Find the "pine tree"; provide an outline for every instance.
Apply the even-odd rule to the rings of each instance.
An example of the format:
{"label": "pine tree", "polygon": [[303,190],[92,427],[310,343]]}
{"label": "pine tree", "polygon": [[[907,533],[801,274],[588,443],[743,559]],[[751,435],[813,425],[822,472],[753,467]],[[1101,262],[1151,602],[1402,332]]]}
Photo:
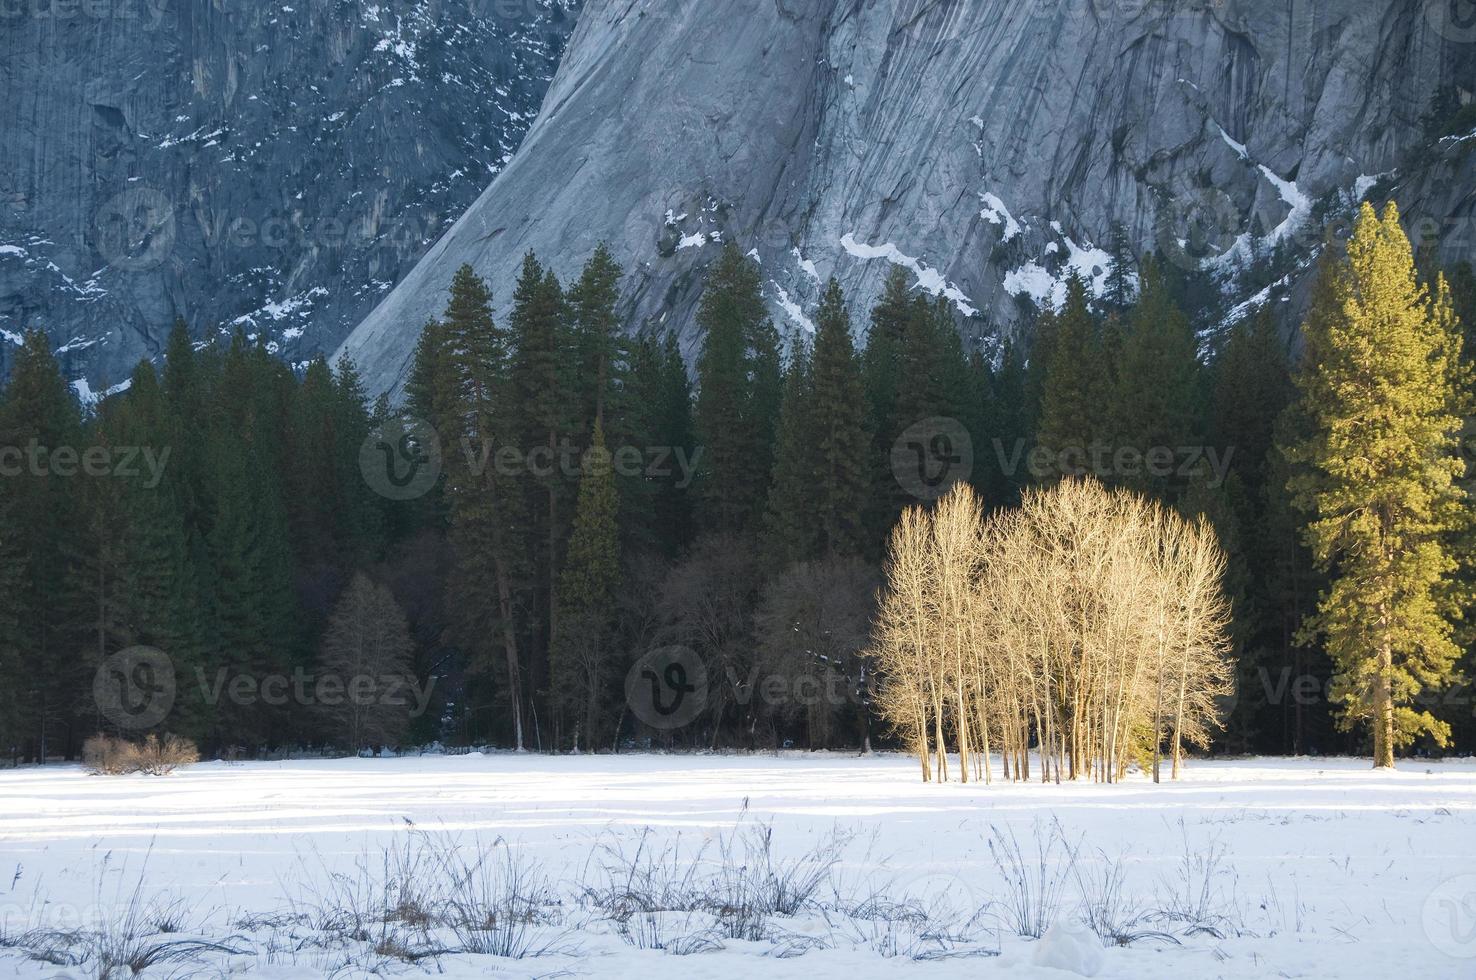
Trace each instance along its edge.
{"label": "pine tree", "polygon": [[527,254],[518,281],[509,318],[509,334],[512,346],[509,376],[510,389],[515,401],[512,407],[523,462],[521,480],[526,508],[523,540],[534,574],[529,599],[533,609],[533,640],[529,662],[531,687],[537,691],[546,689],[550,644],[556,630],[558,567],[568,520],[567,505],[572,495],[571,453],[576,450],[574,440],[579,423],[579,397],[572,387],[573,341],[568,328],[568,312],[560,283],[552,271],[541,266],[534,254]]}
{"label": "pine tree", "polygon": [[405,387],[405,407],[412,416],[427,422],[440,418],[444,413],[437,408],[438,377],[445,369],[440,360],[447,348],[443,337],[441,324],[432,318],[424,324],[412,356],[412,363]]}
{"label": "pine tree", "polygon": [[355,564],[376,557],[383,534],[382,513],[360,470],[359,454],[375,423],[366,395],[362,377],[353,361],[344,355],[339,358],[334,371],[331,403],[333,427],[333,440],[329,450],[332,455],[335,495],[341,502],[342,511],[337,522],[337,547],[347,564]]}
{"label": "pine tree", "polygon": [[762,492],[770,479],[776,447],[778,420],[783,390],[783,355],[781,337],[772,320],[767,317],[757,325],[750,342],[753,362],[751,393],[746,409],[750,426],[756,435],[758,448],[755,463],[759,471],[756,476],[758,495],[755,499],[754,518],[762,517],[763,499]]}
{"label": "pine tree", "polygon": [[1053,463],[1052,472],[1040,475],[1052,477],[1087,469],[1091,452],[1101,444],[1104,433],[1105,374],[1097,325],[1090,311],[1085,283],[1073,274],[1068,280],[1063,307],[1047,320],[1049,348],[1044,351],[1040,412],[1035,443],[1050,453]]}
{"label": "pine tree", "polygon": [[811,559],[818,550],[819,531],[813,518],[812,497],[817,491],[820,471],[814,445],[814,402],[810,350],[805,336],[791,338],[779,424],[772,484],[768,498],[764,555],[780,567]]}
{"label": "pine tree", "polygon": [[492,457],[514,431],[509,423],[508,336],[493,322],[490,291],[469,266],[462,266],[453,278],[447,310],[430,343],[438,342],[440,354],[425,353],[426,374],[432,375],[433,424],[443,443],[449,522],[448,539],[453,552],[454,568],[447,582],[447,605],[454,617],[453,632],[470,653],[474,670],[492,670],[495,650],[500,645],[514,748],[524,751],[524,692],[517,595],[522,560],[516,532],[522,523],[522,499],[517,487]]}
{"label": "pine tree", "polygon": [[696,319],[704,332],[703,346],[697,363],[698,389],[695,412],[697,442],[703,447],[699,494],[704,529],[714,532],[743,532],[760,515],[772,469],[774,429],[783,389],[776,332],[762,299],[758,268],[730,242],[711,271]]}
{"label": "pine tree", "polygon": [[1261,494],[1267,458],[1274,446],[1277,420],[1295,395],[1286,352],[1270,311],[1263,308],[1234,325],[1215,362],[1210,421],[1210,441],[1228,457],[1230,465],[1253,495]]}
{"label": "pine tree", "polygon": [[1332,580],[1303,638],[1322,635],[1340,672],[1334,694],[1343,706],[1345,725],[1367,723],[1372,729],[1375,767],[1392,767],[1396,750],[1424,733],[1443,746],[1449,725],[1408,705],[1423,690],[1448,683],[1459,651],[1451,639],[1452,625],[1441,603],[1441,592],[1454,565],[1446,539],[1465,525],[1464,502],[1454,481],[1464,473],[1456,439],[1468,401],[1450,292],[1441,278],[1428,290],[1417,279],[1410,244],[1400,226],[1397,208],[1390,202],[1381,218],[1365,203],[1342,261],[1324,261],[1316,296],[1305,325],[1306,349],[1297,382],[1314,432],[1294,453],[1314,470],[1295,484],[1299,504],[1312,515],[1307,541],[1320,565],[1332,572]]}
{"label": "pine tree", "polygon": [[1139,298],[1131,309],[1119,356],[1104,355],[1104,363],[1116,365],[1113,405],[1107,412],[1110,436],[1104,440],[1115,452],[1130,447],[1142,463],[1136,466],[1125,460],[1126,467],[1119,477],[1124,484],[1167,499],[1187,489],[1174,473],[1166,474],[1150,460],[1149,453],[1173,453],[1173,470],[1177,471],[1179,448],[1195,444],[1199,413],[1200,370],[1197,339],[1188,319],[1175,303],[1157,263],[1150,259],[1144,261]]}
{"label": "pine tree", "polygon": [[600,723],[602,700],[610,676],[611,636],[615,614],[620,562],[616,491],[611,457],[605,443],[602,423],[596,421],[589,450],[584,455],[574,521],[560,583],[557,628],[550,656],[550,693],[564,730],[573,725],[573,746],[597,744],[602,732]]}
{"label": "pine tree", "polygon": [[288,433],[294,465],[285,473],[290,490],[288,497],[293,543],[300,562],[307,565],[332,566],[340,561],[337,546],[342,535],[338,525],[346,516],[336,457],[337,452],[334,381],[326,360],[319,356],[309,363],[293,400],[293,423]]}
{"label": "pine tree", "polygon": [[1121,222],[1113,222],[1108,249],[1111,262],[1111,267],[1105,280],[1104,303],[1109,313],[1125,314],[1133,303],[1134,293],[1134,252],[1125,227]]}
{"label": "pine tree", "polygon": [[960,381],[966,365],[946,300],[939,303],[930,302],[924,294],[912,298],[911,313],[906,323],[901,349],[898,391],[888,429],[898,435],[913,425],[933,417],[957,418],[960,413]]}
{"label": "pine tree", "polygon": [[668,475],[661,478],[661,491],[658,497],[659,512],[663,515],[663,537],[665,554],[675,555],[687,546],[694,536],[696,494],[691,485],[693,475],[682,471],[679,461],[684,460],[689,468],[701,463],[696,457],[698,450],[695,433],[693,387],[675,332],[668,332],[662,346],[659,397],[660,440],[654,445],[670,451],[675,461],[667,461]]}
{"label": "pine tree", "polygon": [[867,468],[869,439],[863,421],[865,396],[860,367],[852,341],[849,315],[839,283],[832,277],[823,295],[816,319],[817,325],[812,371],[812,396],[808,414],[808,435],[816,469],[811,508],[813,523],[818,535],[819,558],[857,557],[864,542],[863,519],[870,473]]}
{"label": "pine tree", "polygon": [[895,405],[901,380],[902,357],[910,320],[914,315],[913,299],[910,293],[907,269],[893,266],[886,278],[881,296],[872,310],[866,345],[862,359],[867,401],[867,426],[880,446],[889,446],[899,433],[890,430],[895,421]]}
{"label": "pine tree", "polygon": [[[291,537],[281,481],[284,470],[280,448],[285,440],[278,389],[286,369],[238,333],[225,356],[205,439],[208,512],[205,539],[209,587],[205,668],[211,684],[229,683],[239,676],[261,677],[287,670],[294,660],[302,664],[301,647],[305,639],[294,590]],[[206,732],[210,743],[227,746],[234,739],[257,746],[269,743],[281,732],[282,715],[268,706],[238,703],[227,696],[213,704]]]}
{"label": "pine tree", "polygon": [[1028,373],[1025,350],[1020,342],[1010,342],[1005,345],[998,369],[994,374],[987,451],[996,466],[994,481],[985,499],[991,504],[1011,507],[1018,501],[1020,492],[1029,481],[1025,461],[1031,430],[1031,415],[1027,390]]}
{"label": "pine tree", "polygon": [[[9,692],[23,690],[24,637],[23,629],[26,613],[25,574],[27,570],[21,530],[16,518],[17,504],[12,490],[16,480],[5,478],[0,480],[0,681]],[[0,754],[17,762],[28,721],[23,700],[13,696],[0,699]]]}
{"label": "pine tree", "polygon": [[[875,443],[880,465],[880,485],[872,499],[869,520],[873,550],[884,541],[885,529],[894,525],[903,508],[916,503],[916,487],[900,480],[894,467],[894,451],[903,435],[924,430],[923,440],[931,446],[934,435],[952,438],[946,430],[971,432],[980,425],[971,391],[972,383],[949,301],[941,297],[934,301],[921,294],[912,296],[899,350],[898,385],[890,419],[883,423],[883,429],[892,434],[890,441]],[[952,468],[941,474],[949,480],[970,478],[975,474]],[[952,446],[955,453],[962,447]]]}
{"label": "pine tree", "polygon": [[15,531],[10,550],[22,557],[23,574],[18,592],[11,598],[12,614],[20,614],[20,628],[9,641],[18,670],[11,697],[19,706],[26,755],[41,760],[58,753],[69,753],[74,736],[70,726],[82,694],[77,631],[72,616],[77,612],[67,565],[79,552],[75,503],[68,491],[69,479],[58,474],[57,453],[80,454],[83,442],[79,406],[65,383],[44,332],[28,330],[14,356],[11,378],[0,407],[0,449],[13,476],[6,476],[9,518]]}
{"label": "pine tree", "polygon": [[1453,264],[1447,271],[1447,275],[1452,296],[1452,304],[1463,338],[1463,348],[1468,359],[1476,355],[1476,322],[1476,273],[1470,261]]}
{"label": "pine tree", "polygon": [[[194,450],[170,445],[172,425],[164,393],[152,365],[145,360],[134,370],[127,394],[116,399],[116,443],[153,452],[159,472],[140,471],[139,476],[119,481],[125,559],[120,580],[124,614],[119,646],[144,645],[166,652],[174,663],[177,676],[195,677],[204,652],[204,593],[196,554],[183,520],[184,506],[179,459]],[[207,706],[200,701],[198,684],[180,684],[173,716],[166,721],[170,731],[200,738]]]}
{"label": "pine tree", "polygon": [[616,308],[619,297],[619,283],[622,271],[602,242],[585,267],[580,278],[570,290],[568,299],[573,325],[573,342],[578,361],[577,379],[574,388],[581,400],[579,419],[581,441],[587,440],[596,423],[611,429],[608,413],[623,387],[624,373],[624,347],[619,333],[620,323]]}

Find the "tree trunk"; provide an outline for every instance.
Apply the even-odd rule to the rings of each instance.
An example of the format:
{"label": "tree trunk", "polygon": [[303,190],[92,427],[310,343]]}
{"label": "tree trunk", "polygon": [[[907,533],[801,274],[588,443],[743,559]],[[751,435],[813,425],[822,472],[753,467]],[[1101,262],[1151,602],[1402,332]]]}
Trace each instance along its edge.
{"label": "tree trunk", "polygon": [[1374,749],[1374,768],[1394,768],[1394,754],[1393,705],[1391,684],[1392,664],[1392,652],[1387,640],[1378,651],[1378,672],[1374,682],[1374,717],[1373,721]]}
{"label": "tree trunk", "polygon": [[499,608],[503,630],[503,642],[509,676],[510,703],[513,714],[515,751],[524,753],[525,749],[522,721],[521,680],[516,634],[512,618],[512,600],[508,574],[502,556],[500,529],[494,530],[496,555],[494,560],[499,600]]}

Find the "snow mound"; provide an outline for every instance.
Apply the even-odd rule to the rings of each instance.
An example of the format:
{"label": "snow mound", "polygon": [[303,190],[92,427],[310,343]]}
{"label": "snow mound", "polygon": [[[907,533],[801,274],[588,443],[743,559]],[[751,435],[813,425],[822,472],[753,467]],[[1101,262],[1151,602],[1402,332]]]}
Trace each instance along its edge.
{"label": "snow mound", "polygon": [[1105,960],[1105,952],[1099,939],[1091,929],[1077,921],[1054,923],[1037,944],[1033,956],[1034,965],[1062,970],[1082,976],[1094,977],[1102,970]]}

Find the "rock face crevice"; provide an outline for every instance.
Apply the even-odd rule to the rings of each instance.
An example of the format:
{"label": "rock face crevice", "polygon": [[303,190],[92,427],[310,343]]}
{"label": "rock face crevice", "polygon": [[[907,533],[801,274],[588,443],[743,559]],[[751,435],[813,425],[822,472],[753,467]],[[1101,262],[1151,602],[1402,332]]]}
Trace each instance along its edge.
{"label": "rock face crevice", "polygon": [[478,0],[299,0],[286,4],[185,0],[105,0],[93,3],[0,3],[0,343],[0,375],[22,330],[40,326],[51,336],[68,373],[94,391],[127,377],[137,359],[157,355],[176,317],[185,319],[201,337],[241,326],[293,361],[336,346],[466,208],[512,155],[536,112],[575,19],[577,0],[527,0],[512,5]]}
{"label": "rock face crevice", "polygon": [[530,248],[570,278],[599,241],[607,241],[626,269],[624,305],[631,322],[674,326],[689,354],[699,342],[692,322],[703,270],[727,240],[756,252],[777,322],[802,330],[825,277],[836,275],[859,307],[870,303],[891,265],[908,267],[918,288],[951,298],[969,339],[1010,331],[1074,269],[1101,285],[1109,264],[1103,249],[1120,226],[1136,250],[1159,249],[1185,264],[1220,269],[1234,291],[1235,271],[1278,249],[1307,252],[1322,239],[1317,223],[1371,189],[1391,189],[1409,213],[1469,213],[1470,170],[1454,193],[1410,161],[1427,141],[1423,118],[1436,91],[1476,87],[1472,37],[1441,17],[1435,0],[1400,3],[1357,0],[905,0],[589,0],[525,144],[509,165],[344,344],[377,389],[401,385],[420,325],[441,308],[452,272],[466,261],[505,292]]}

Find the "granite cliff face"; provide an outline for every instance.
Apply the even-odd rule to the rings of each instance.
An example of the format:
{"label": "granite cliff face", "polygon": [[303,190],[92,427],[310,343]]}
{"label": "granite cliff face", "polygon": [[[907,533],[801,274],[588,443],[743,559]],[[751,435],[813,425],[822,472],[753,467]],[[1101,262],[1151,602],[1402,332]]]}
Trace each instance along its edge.
{"label": "granite cliff face", "polygon": [[656,321],[677,327],[689,353],[698,342],[692,321],[705,267],[728,240],[759,257],[775,320],[803,330],[822,279],[835,274],[859,306],[868,305],[890,265],[909,267],[919,288],[950,297],[971,339],[1006,332],[1057,291],[1069,266],[1101,285],[1111,263],[1104,249],[1119,226],[1136,250],[1160,248],[1176,263],[1217,276],[1231,317],[1242,299],[1296,301],[1325,228],[1365,195],[1399,197],[1407,215],[1435,219],[1446,255],[1470,248],[1476,138],[1431,142],[1424,118],[1437,91],[1468,98],[1476,82],[1476,28],[1444,0],[589,0],[525,144],[506,169],[344,343],[377,389],[400,385],[421,323],[441,308],[452,271],[466,261],[490,279],[502,306],[523,253],[531,249],[569,277],[599,241],[606,240],[627,270],[624,302],[633,323]]}
{"label": "granite cliff face", "polygon": [[467,207],[513,154],[533,118],[575,19],[577,0],[298,0],[285,4],[217,0],[0,0],[0,327],[0,375],[22,328],[45,328],[83,395],[125,378],[139,358],[157,355],[175,318],[183,317],[201,337],[240,325],[292,360],[335,347]]}

